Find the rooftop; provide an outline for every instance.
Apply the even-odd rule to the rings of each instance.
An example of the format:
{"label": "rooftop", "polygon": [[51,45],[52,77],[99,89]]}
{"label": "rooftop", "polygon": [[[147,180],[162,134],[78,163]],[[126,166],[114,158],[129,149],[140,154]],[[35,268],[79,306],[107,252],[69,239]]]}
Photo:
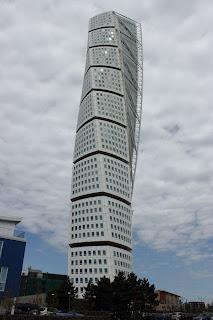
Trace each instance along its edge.
{"label": "rooftop", "polygon": [[22,220],[22,218],[8,217],[4,216],[0,216],[0,221],[14,222],[15,224],[15,225],[21,222]]}

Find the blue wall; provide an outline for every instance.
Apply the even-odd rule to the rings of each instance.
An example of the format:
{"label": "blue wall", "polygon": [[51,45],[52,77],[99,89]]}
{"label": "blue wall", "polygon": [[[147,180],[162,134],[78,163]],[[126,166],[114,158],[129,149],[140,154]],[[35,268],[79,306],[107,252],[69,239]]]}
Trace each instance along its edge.
{"label": "blue wall", "polygon": [[0,259],[0,268],[3,267],[8,267],[8,271],[6,283],[5,290],[4,292],[0,291],[0,296],[4,296],[7,295],[7,291],[12,289],[13,291],[13,296],[18,296],[19,292],[19,288],[22,269],[24,254],[25,250],[26,242],[19,241],[2,238],[0,238],[0,241],[3,241],[3,247]]}

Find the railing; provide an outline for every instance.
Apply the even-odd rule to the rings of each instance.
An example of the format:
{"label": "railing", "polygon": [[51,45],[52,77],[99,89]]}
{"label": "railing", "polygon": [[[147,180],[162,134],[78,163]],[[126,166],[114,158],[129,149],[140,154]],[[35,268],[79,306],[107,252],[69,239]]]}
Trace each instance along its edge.
{"label": "railing", "polygon": [[18,230],[14,230],[14,235],[12,236],[16,237],[23,238],[25,237],[25,232]]}
{"label": "railing", "polygon": [[22,240],[25,236],[25,232],[18,230],[14,230],[14,228],[10,228],[0,227],[0,238],[1,236],[4,237],[15,237],[22,238]]}

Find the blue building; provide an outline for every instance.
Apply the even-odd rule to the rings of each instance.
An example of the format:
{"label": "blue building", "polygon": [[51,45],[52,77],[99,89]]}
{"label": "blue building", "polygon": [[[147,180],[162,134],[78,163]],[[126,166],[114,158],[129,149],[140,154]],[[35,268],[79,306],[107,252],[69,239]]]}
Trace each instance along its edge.
{"label": "blue building", "polygon": [[15,229],[15,227],[21,220],[20,218],[16,218],[6,217],[0,216],[0,296],[12,295],[13,296],[18,296],[21,276],[24,255],[26,243],[26,239],[24,237],[24,233]]}

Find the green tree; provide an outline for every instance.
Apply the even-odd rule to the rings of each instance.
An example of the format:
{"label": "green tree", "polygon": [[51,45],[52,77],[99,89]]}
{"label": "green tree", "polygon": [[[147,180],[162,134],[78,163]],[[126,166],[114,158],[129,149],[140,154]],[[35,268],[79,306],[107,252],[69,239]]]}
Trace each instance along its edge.
{"label": "green tree", "polygon": [[2,297],[2,304],[3,308],[5,308],[7,310],[11,309],[14,304],[14,294],[12,289],[8,290],[7,289],[5,297]]}
{"label": "green tree", "polygon": [[95,290],[95,285],[90,282],[92,281],[89,281],[87,287],[85,288],[85,292],[83,296],[85,303],[84,303],[86,311],[87,310],[95,310],[95,301],[96,297]]}
{"label": "green tree", "polygon": [[48,307],[57,308],[59,308],[59,303],[56,288],[55,290],[51,290],[53,291],[48,292],[46,300],[46,303]]}
{"label": "green tree", "polygon": [[211,305],[208,303],[206,306],[206,311],[209,312],[213,312],[213,301]]}
{"label": "green tree", "polygon": [[97,286],[94,286],[95,302],[95,306],[96,310],[109,311],[110,311],[112,304],[112,288],[111,283],[109,278],[103,277],[98,281]]}
{"label": "green tree", "polygon": [[139,310],[143,312],[151,312],[155,311],[157,306],[159,303],[157,300],[157,294],[153,291],[155,291],[155,287],[154,284],[150,285],[148,279],[143,278],[145,279],[141,280],[143,279],[138,279],[136,289],[136,293],[134,297],[134,310]]}
{"label": "green tree", "polygon": [[133,272],[129,274],[127,278],[128,287],[128,291],[131,297],[131,311],[133,311],[134,302],[136,297],[137,297],[137,293],[138,283],[137,277]]}
{"label": "green tree", "polygon": [[134,292],[134,288],[131,285],[131,281],[132,279],[128,281],[125,277],[123,272],[119,272],[119,274],[115,277],[113,282],[112,283],[112,288],[113,306],[113,310],[114,314],[117,318],[124,319],[129,319],[130,317],[131,306],[132,300],[132,293]]}
{"label": "green tree", "polygon": [[73,285],[70,281],[69,277],[66,278],[68,279],[61,283],[61,284],[57,289],[52,291],[48,293],[47,302],[47,303],[49,306],[53,306],[53,302],[55,303],[54,307],[55,307],[59,309],[68,309],[72,302],[77,296],[77,291],[74,287]]}
{"label": "green tree", "polygon": [[137,279],[137,277],[133,272],[126,278],[123,272],[119,272],[119,274],[115,277],[113,282],[111,284],[110,279],[104,277],[100,279],[96,285],[89,282],[84,295],[85,306],[87,310],[98,310],[109,311],[113,312],[115,318],[123,319],[127,320],[131,318],[131,313],[137,311],[138,311],[139,317],[142,312],[151,312],[155,310],[158,303],[157,299],[157,294],[154,293],[155,287],[154,285],[150,285],[148,279]]}

